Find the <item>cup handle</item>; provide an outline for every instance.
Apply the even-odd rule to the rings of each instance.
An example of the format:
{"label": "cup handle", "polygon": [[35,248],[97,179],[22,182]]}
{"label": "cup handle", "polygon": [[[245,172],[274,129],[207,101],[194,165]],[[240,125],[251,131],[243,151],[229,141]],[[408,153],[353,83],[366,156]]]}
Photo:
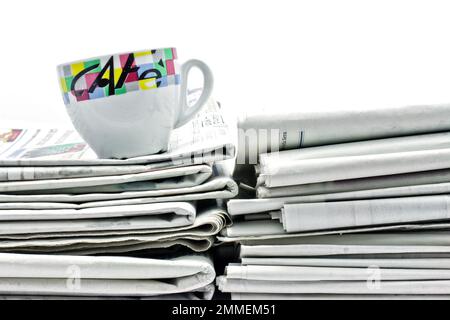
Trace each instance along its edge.
{"label": "cup handle", "polygon": [[[213,89],[214,81],[212,73],[209,67],[202,61],[193,59],[186,62],[181,66],[181,73],[180,110],[180,114],[174,128],[180,127],[190,121],[201,109],[206,103],[210,97]],[[188,77],[190,70],[194,67],[198,67],[203,74],[204,83],[203,86],[203,91],[200,97],[197,102],[193,106],[189,107],[187,103],[187,85]]]}

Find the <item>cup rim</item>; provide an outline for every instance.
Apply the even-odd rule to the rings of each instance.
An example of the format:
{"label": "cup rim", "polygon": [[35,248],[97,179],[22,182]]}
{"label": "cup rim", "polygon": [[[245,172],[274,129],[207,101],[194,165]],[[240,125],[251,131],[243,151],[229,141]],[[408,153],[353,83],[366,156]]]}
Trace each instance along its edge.
{"label": "cup rim", "polygon": [[146,49],[130,51],[122,52],[111,54],[109,54],[98,56],[88,58],[80,59],[64,63],[59,63],[56,67],[58,70],[65,66],[84,62],[90,60],[101,59],[107,57],[116,56],[133,53],[139,53],[157,50],[172,49],[176,49],[176,47],[170,46],[166,47],[160,47],[156,49]]}

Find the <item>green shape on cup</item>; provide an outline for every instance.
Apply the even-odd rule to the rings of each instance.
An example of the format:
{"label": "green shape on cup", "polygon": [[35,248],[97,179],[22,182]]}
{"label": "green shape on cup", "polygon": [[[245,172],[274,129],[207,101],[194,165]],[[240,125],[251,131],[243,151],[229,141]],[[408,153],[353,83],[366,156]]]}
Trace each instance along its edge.
{"label": "green shape on cup", "polygon": [[74,77],[72,76],[68,77],[65,77],[65,81],[68,92],[70,92],[72,87],[72,84]]}
{"label": "green shape on cup", "polygon": [[167,49],[164,49],[165,59],[168,60],[173,60],[173,53],[171,48]]}
{"label": "green shape on cup", "polygon": [[105,96],[111,96],[109,88],[109,86],[108,86],[104,88]]}
{"label": "green shape on cup", "polygon": [[164,60],[160,60],[159,62],[153,64],[153,68],[157,70],[161,73],[161,77],[163,77],[167,76],[167,73],[166,64]]}
{"label": "green shape on cup", "polygon": [[86,69],[95,65],[98,65],[98,67],[88,72],[89,73],[97,73],[101,72],[101,68],[100,59],[94,59],[96,60],[92,60],[84,62],[84,66]]}
{"label": "green shape on cup", "polygon": [[116,95],[119,95],[127,93],[127,90],[125,85],[123,85],[122,88],[119,88],[115,90]]}
{"label": "green shape on cup", "polygon": [[[126,87],[125,85],[121,88],[116,88],[115,91],[115,95],[121,95],[127,93]],[[107,96],[111,96],[109,89],[109,87],[106,87],[105,90],[105,95]]]}

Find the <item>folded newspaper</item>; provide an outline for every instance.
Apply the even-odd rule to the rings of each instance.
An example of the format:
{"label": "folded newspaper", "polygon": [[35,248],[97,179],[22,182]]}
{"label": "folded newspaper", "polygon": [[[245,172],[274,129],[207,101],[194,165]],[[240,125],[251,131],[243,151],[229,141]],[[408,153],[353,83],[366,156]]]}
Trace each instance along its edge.
{"label": "folded newspaper", "polygon": [[377,140],[318,147],[292,151],[288,151],[261,156],[258,185],[269,187],[281,187],[310,184],[324,182],[383,176],[444,169],[448,169],[450,165],[449,132],[448,133],[434,134]]}
{"label": "folded newspaper", "polygon": [[295,149],[357,141],[432,133],[450,131],[450,105],[445,103],[440,105],[423,105],[399,107],[375,108],[359,110],[337,110],[322,112],[297,111],[288,113],[262,112],[243,114],[238,121],[239,132],[239,163],[245,163],[256,164],[257,155],[269,152],[275,152],[283,150]]}
{"label": "folded newspaper", "polygon": [[5,252],[38,253],[71,254],[87,255],[111,253],[120,253],[178,246],[183,246],[197,252],[205,252],[215,244],[215,236],[230,222],[226,211],[216,206],[208,206],[197,213],[196,207],[188,203],[164,203],[144,206],[140,211],[132,211],[132,206],[118,206],[115,214],[110,208],[102,214],[96,213],[95,218],[84,217],[83,213],[77,214],[70,211],[47,216],[39,210],[29,210],[36,211],[35,215],[43,215],[38,218],[28,219],[29,215],[25,215],[19,218],[12,213],[12,220],[6,219],[0,222],[2,229],[0,233],[0,251]]}
{"label": "folded newspaper", "polygon": [[[425,241],[417,240],[423,244],[413,244],[414,236],[409,244],[395,245],[386,241],[381,245],[369,244],[334,244],[332,239],[322,239],[323,244],[269,245],[250,245],[241,247],[241,264],[229,264],[224,276],[218,278],[217,283],[221,291],[232,293],[235,299],[263,297],[270,299],[279,299],[287,296],[291,299],[305,299],[317,297],[339,298],[361,296],[360,298],[386,298],[399,295],[407,299],[416,299],[422,295],[435,295],[445,299],[450,298],[450,270],[448,245],[424,245]],[[357,238],[344,241],[358,242]],[[415,235],[415,239],[421,239]]]}
{"label": "folded newspaper", "polygon": [[[280,203],[279,210],[273,209],[265,215],[259,215],[260,219],[253,221],[246,221],[243,225],[256,225],[268,222],[267,226],[280,224],[275,231],[282,230],[282,233],[294,233],[324,230],[335,230],[375,226],[401,225],[409,223],[420,223],[437,221],[441,222],[450,221],[450,213],[448,209],[450,204],[448,195],[438,195],[434,196],[394,198],[351,201],[284,204]],[[230,232],[236,231],[241,224],[237,224],[224,232],[230,236]],[[245,235],[234,232],[234,235]],[[261,236],[262,232],[256,234]]]}
{"label": "folded newspaper", "polygon": [[[285,239],[286,243],[306,237],[315,236],[349,234],[407,231],[449,230],[450,226],[447,209],[448,195],[436,196],[401,198],[355,201],[304,203],[292,204],[285,204],[285,198],[275,202],[270,199],[231,200],[228,204],[228,211],[235,222],[222,231],[219,239],[224,242],[239,242],[254,241],[259,243],[272,239]],[[314,207],[319,208],[319,211],[308,211]],[[266,207],[261,201],[265,201]],[[243,210],[247,208],[252,211]]]}
{"label": "folded newspaper", "polygon": [[164,297],[169,298],[172,294],[177,299],[184,295],[187,298],[199,296],[205,299],[211,299],[213,292],[210,284],[214,281],[215,273],[212,262],[208,257],[193,255],[163,260],[125,257],[94,257],[17,254],[0,253],[0,294],[6,298],[10,296],[50,297],[48,296],[85,297],[95,296],[106,297]]}

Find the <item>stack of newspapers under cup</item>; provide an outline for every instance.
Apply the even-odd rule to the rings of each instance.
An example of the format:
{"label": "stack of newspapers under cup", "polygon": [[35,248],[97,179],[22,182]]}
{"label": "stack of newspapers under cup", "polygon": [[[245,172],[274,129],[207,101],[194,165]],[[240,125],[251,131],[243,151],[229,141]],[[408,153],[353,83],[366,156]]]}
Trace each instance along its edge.
{"label": "stack of newspapers under cup", "polygon": [[206,253],[215,242],[216,236],[229,221],[226,211],[220,206],[220,201],[234,197],[239,189],[220,163],[235,156],[235,144],[233,137],[236,129],[223,112],[218,104],[211,100],[201,113],[191,122],[173,132],[168,153],[129,159],[99,159],[73,129],[0,129],[0,253],[0,294],[7,298],[13,296],[76,296],[143,297],[163,296],[192,298],[198,296],[208,298],[212,296],[215,273],[212,262]]}
{"label": "stack of newspapers under cup", "polygon": [[[216,280],[221,291],[231,293],[234,299],[263,299],[418,298],[450,298],[450,104],[360,111],[279,115],[260,115],[250,116],[240,122],[240,150],[247,152],[237,158],[249,160],[254,155],[247,153],[252,150],[258,152],[255,170],[255,185],[250,185],[239,175],[235,177],[247,191],[254,191],[253,196],[229,201],[228,210],[234,223],[222,231],[220,241],[240,243],[240,261],[229,265],[224,275]],[[246,146],[258,130],[267,131],[279,131],[265,136],[264,142]],[[277,152],[273,147],[275,139],[279,139],[279,150],[290,149]]]}

